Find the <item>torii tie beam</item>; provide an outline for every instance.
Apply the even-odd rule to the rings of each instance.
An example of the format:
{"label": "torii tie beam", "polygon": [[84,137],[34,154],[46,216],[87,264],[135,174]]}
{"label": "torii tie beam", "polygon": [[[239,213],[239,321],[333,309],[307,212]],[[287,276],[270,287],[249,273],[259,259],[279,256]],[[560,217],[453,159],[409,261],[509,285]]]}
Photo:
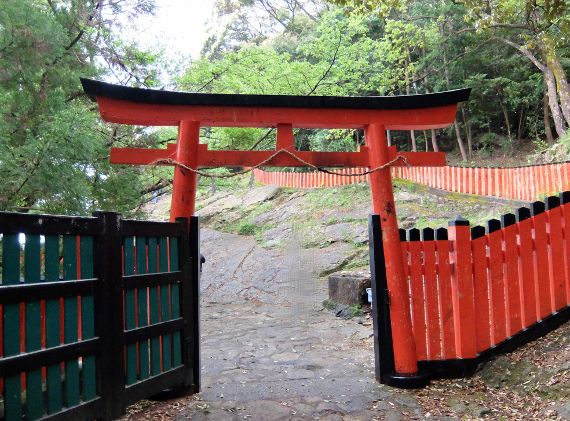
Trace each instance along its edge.
{"label": "torii tie beam", "polygon": [[[277,151],[284,149],[293,153],[304,161],[320,167],[362,167],[377,168],[391,161],[399,155],[406,158],[391,165],[432,166],[445,166],[445,154],[437,152],[399,152],[387,146],[386,130],[417,130],[447,127],[454,121],[458,102],[468,100],[470,90],[466,89],[423,95],[384,97],[340,97],[208,94],[161,91],[125,87],[86,79],[82,79],[83,88],[88,95],[97,99],[101,116],[104,120],[115,123],[149,126],[178,126],[178,141],[164,149],[126,148],[111,148],[111,162],[116,164],[147,165],[161,163],[181,163],[175,167],[170,219],[193,216],[195,209],[196,173],[185,168],[197,169],[207,167],[254,166],[271,157],[276,151],[229,151],[209,150],[207,145],[199,143],[199,127],[264,127],[277,129]],[[373,211],[381,216],[394,349],[395,371],[398,376],[420,377],[410,314],[409,299],[395,209],[390,168],[387,166],[370,174]],[[292,128],[357,128],[365,130],[365,145],[356,152],[317,152],[295,151]],[[290,155],[282,153],[273,157],[266,166],[304,166]]]}

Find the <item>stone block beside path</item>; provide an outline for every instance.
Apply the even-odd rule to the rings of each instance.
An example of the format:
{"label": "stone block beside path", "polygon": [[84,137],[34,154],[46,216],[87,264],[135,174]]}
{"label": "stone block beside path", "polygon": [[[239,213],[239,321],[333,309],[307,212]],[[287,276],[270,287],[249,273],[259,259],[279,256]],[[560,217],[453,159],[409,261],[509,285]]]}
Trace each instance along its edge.
{"label": "stone block beside path", "polygon": [[329,300],[333,302],[352,306],[353,305],[367,303],[367,299],[366,288],[371,287],[371,282],[370,273],[364,271],[350,272],[344,271],[331,274],[328,279]]}

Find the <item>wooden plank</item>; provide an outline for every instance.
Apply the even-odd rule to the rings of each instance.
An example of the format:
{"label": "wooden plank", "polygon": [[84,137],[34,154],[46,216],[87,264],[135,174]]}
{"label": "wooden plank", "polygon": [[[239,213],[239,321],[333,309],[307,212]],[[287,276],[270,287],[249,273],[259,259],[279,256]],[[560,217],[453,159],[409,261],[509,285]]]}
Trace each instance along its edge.
{"label": "wooden plank", "polygon": [[[568,204],[570,201],[570,192],[564,192],[560,194],[561,204],[562,204],[561,208],[563,216],[563,224],[562,224],[564,239],[564,257],[565,261],[564,265],[565,269],[566,291],[566,301],[569,306],[570,304],[570,205]],[[565,175],[570,166],[570,165],[565,165]],[[565,183],[569,183],[566,180]]]}
{"label": "wooden plank", "polygon": [[[148,288],[139,288],[136,290],[137,310],[137,327],[148,326]],[[135,252],[136,258],[136,268],[138,274],[143,274],[148,272],[147,265],[147,238],[142,236],[136,236],[136,248]],[[139,352],[139,380],[143,380],[149,377],[150,373],[149,348],[149,341],[145,339],[138,344]]]}
{"label": "wooden plank", "polygon": [[423,282],[423,266],[422,245],[420,241],[420,233],[418,229],[413,229],[409,231],[408,245],[409,243],[410,269],[411,297],[412,325],[416,346],[417,360],[427,360],[427,328],[425,318],[425,298]]}
{"label": "wooden plank", "polygon": [[491,311],[491,323],[492,345],[495,345],[507,338],[506,321],[505,281],[504,279],[502,241],[502,234],[499,220],[493,219],[488,222],[487,227],[489,251],[489,266],[490,280],[489,285],[490,289]]}
{"label": "wooden plank", "polygon": [[[254,166],[265,160],[268,166],[293,167],[306,166],[305,162],[309,162],[319,167],[335,167],[368,166],[369,162],[367,147],[361,147],[359,152],[332,152],[298,151],[283,152],[276,154],[276,150],[262,151],[231,151],[209,150],[206,144],[199,144],[197,160],[199,167],[248,166]],[[111,162],[115,164],[138,165],[152,164],[167,165],[172,165],[172,152],[167,149],[123,148],[111,148]],[[406,158],[395,162],[391,166],[402,166],[406,165],[421,166],[446,166],[445,154],[441,152],[398,152],[394,149],[389,149],[389,161],[394,160],[398,155]],[[286,186],[291,187],[299,177],[289,172],[286,176]],[[339,184],[339,180],[332,179],[339,177],[327,174],[328,181]]]}
{"label": "wooden plank", "polygon": [[[159,323],[160,319],[159,308],[159,297],[158,286],[149,288],[149,312],[150,324],[154,324]],[[151,338],[151,375],[158,375],[161,371],[161,360],[160,337],[159,336]],[[158,272],[158,252],[157,237],[150,237],[148,240],[148,273],[154,273]]]}
{"label": "wooden plank", "polygon": [[474,299],[473,282],[473,271],[471,251],[471,239],[469,222],[459,217],[453,221],[450,221],[448,230],[449,234],[449,239],[452,245],[452,251],[450,255],[452,259],[452,295],[455,330],[456,350],[459,358],[476,358],[476,329]]}
{"label": "wooden plank", "polygon": [[[170,285],[161,285],[160,290],[160,299],[161,321],[166,321],[171,319],[170,310]],[[161,339],[162,343],[162,366],[164,371],[169,370],[172,366],[172,335],[163,335]],[[159,270],[162,272],[168,272],[168,239],[165,237],[160,237],[158,244],[159,246]]]}
{"label": "wooden plank", "polygon": [[443,105],[429,108],[412,108],[404,110],[384,109],[365,110],[361,109],[299,108],[227,106],[219,107],[191,105],[161,105],[122,100],[98,96],[97,100],[102,118],[110,122],[154,126],[175,126],[181,121],[200,121],[203,127],[272,127],[281,122],[285,121],[297,127],[334,129],[332,128],[362,128],[370,123],[381,122],[388,130],[417,130],[447,127],[452,123],[456,113],[456,104]]}
{"label": "wooden plank", "polygon": [[485,228],[481,226],[472,227],[471,235],[472,239],[471,243],[473,263],[474,303],[477,312],[476,325],[477,353],[483,352],[491,347],[490,311],[489,300],[489,285],[487,261],[487,238],[485,235]]}
{"label": "wooden plank", "polygon": [[[96,385],[96,363],[94,355],[83,356],[82,377],[83,390],[82,388],[83,401],[88,401],[95,398],[97,394]],[[93,295],[86,295],[81,298],[81,308],[82,340],[95,338],[95,316],[94,299]],[[81,236],[80,241],[80,260],[81,278],[86,279],[93,278],[94,274],[93,261],[94,244],[93,237],[89,236]]]}
{"label": "wooden plank", "polygon": [[[62,387],[62,373],[60,364],[47,366],[47,376],[46,380],[47,396],[47,414],[53,414],[59,412],[63,408]],[[45,235],[45,282],[58,282],[60,275],[60,251],[59,246],[60,238],[56,235]],[[61,333],[60,324],[61,307],[59,299],[51,299],[46,302],[46,348],[57,347],[61,344],[60,337]]]}
{"label": "wooden plank", "polygon": [[531,204],[532,223],[534,234],[535,281],[536,285],[535,289],[537,292],[537,308],[539,316],[541,320],[551,314],[553,310],[551,304],[550,284],[547,234],[546,229],[547,217],[545,213],[545,207],[543,202],[535,202]]}
{"label": "wooden plank", "polygon": [[434,229],[428,228],[422,229],[422,242],[424,261],[424,280],[426,309],[427,339],[427,359],[430,360],[442,359],[440,324],[437,279],[436,250]]}
{"label": "wooden plank", "polygon": [[507,335],[511,337],[522,329],[522,324],[520,292],[520,279],[518,271],[518,259],[516,219],[514,214],[506,214],[501,216],[501,223],[503,235],[504,248],[505,270],[505,289],[506,309]]}
{"label": "wooden plank", "polygon": [[439,304],[440,306],[439,310],[441,322],[443,359],[457,358],[455,343],[454,320],[452,303],[451,280],[450,253],[450,247],[447,229],[441,228],[436,231],[437,266],[438,276],[438,284],[440,296]]}
{"label": "wooden plank", "polygon": [[[35,420],[41,418],[44,412],[42,390],[42,376],[41,369],[26,372],[26,411],[28,420]],[[39,300],[26,303],[25,326],[25,346],[26,352],[38,351],[41,347],[41,326],[42,324]],[[25,239],[24,260],[24,283],[36,283],[40,282],[41,263],[40,256],[40,235],[26,235]]]}
{"label": "wooden plank", "polygon": [[535,324],[539,318],[537,310],[535,283],[535,274],[533,248],[534,246],[532,235],[532,223],[530,219],[530,210],[524,207],[516,210],[515,214],[517,222],[518,238],[518,252],[519,256],[518,267],[521,289],[520,288],[522,308],[521,314],[522,326],[525,328]]}
{"label": "wooden plank", "polygon": [[[170,270],[179,270],[179,249],[178,238],[174,237],[170,237],[169,246]],[[179,285],[175,284],[171,286],[171,314],[172,318],[176,318],[180,317],[180,292]],[[175,367],[180,365],[182,360],[181,355],[182,350],[181,335],[179,331],[172,334],[173,340],[173,366]]]}
{"label": "wooden plank", "polygon": [[[124,310],[125,312],[125,324],[124,329],[128,330],[136,328],[136,317],[135,294],[134,289],[129,289],[124,292],[125,298]],[[137,355],[136,344],[129,344],[126,348],[126,381],[127,385],[135,383],[137,380]],[[134,237],[130,236],[126,236],[124,239],[124,276],[133,275],[135,272]]]}
{"label": "wooden plank", "polygon": [[[65,380],[64,384],[65,398],[65,406],[70,407],[78,405],[80,401],[80,383],[78,359],[65,361]],[[74,343],[78,341],[78,302],[77,297],[72,297],[64,299],[64,344]],[[77,278],[77,240],[75,235],[65,235],[63,238],[63,280],[71,280]]]}
{"label": "wooden plank", "polygon": [[[2,260],[3,264],[2,269],[2,283],[5,285],[11,285],[18,284],[20,280],[20,245],[17,234],[4,234],[2,244]],[[4,357],[12,356],[20,353],[20,308],[19,304],[10,304],[4,306],[3,311]],[[22,404],[21,400],[22,388],[21,378],[20,374],[4,378],[4,416],[7,421],[18,420],[22,418]]]}
{"label": "wooden plank", "polygon": [[545,202],[547,207],[546,215],[548,220],[548,242],[550,246],[549,258],[550,278],[551,307],[555,311],[562,310],[567,304],[565,293],[564,245],[563,244],[562,221],[562,215],[559,198],[555,196],[547,198]]}

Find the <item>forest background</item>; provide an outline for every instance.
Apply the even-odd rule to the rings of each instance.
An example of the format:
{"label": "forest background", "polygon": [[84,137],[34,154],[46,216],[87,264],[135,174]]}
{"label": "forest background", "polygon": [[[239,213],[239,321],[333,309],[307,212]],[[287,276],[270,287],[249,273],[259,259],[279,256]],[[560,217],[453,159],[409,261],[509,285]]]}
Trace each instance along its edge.
{"label": "forest background", "polygon": [[[147,201],[168,190],[172,180],[172,168],[111,166],[108,161],[109,147],[161,147],[176,140],[176,128],[155,129],[107,124],[99,120],[96,105],[83,94],[78,78],[86,77],[137,87],[211,93],[228,93],[355,96],[417,94],[472,87],[471,100],[459,106],[456,122],[449,129],[390,133],[390,141],[402,150],[445,150],[465,165],[475,165],[481,156],[507,156],[521,150],[535,153],[558,147],[564,160],[570,148],[570,87],[567,77],[570,67],[570,7],[565,0],[456,0],[216,0],[208,36],[198,58],[171,60],[162,50],[126,39],[124,25],[138,16],[154,14],[156,6],[154,0],[0,0],[0,210],[70,214],[87,214],[94,210],[113,210],[136,216]],[[201,139],[213,149],[269,149],[275,146],[275,131],[265,129],[203,128]],[[296,130],[296,147],[301,150],[355,150],[363,141],[361,132],[349,130]]]}

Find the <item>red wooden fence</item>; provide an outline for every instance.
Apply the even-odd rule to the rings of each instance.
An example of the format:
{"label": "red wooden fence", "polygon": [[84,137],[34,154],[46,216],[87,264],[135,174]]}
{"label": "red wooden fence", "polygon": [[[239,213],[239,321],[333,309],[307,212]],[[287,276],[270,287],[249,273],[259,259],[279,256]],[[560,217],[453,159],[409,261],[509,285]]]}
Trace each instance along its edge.
{"label": "red wooden fence", "polygon": [[[392,177],[413,181],[435,188],[456,192],[499,197],[518,200],[529,201],[554,193],[570,189],[570,162],[532,166],[505,168],[459,167],[454,166],[438,167],[392,167]],[[257,169],[254,172],[256,180],[264,184],[275,184],[283,187],[300,188],[308,188],[338,186],[350,184],[364,183],[369,181],[368,176],[347,177],[319,172],[268,172]],[[367,168],[343,168],[334,171],[346,175],[362,173]]]}
{"label": "red wooden fence", "polygon": [[502,215],[501,220],[489,220],[486,227],[479,226],[471,228],[468,221],[461,219],[450,222],[448,229],[401,230],[402,248],[407,275],[413,328],[418,359],[428,371],[449,371],[451,361],[462,360],[461,370],[465,371],[470,361],[474,366],[482,355],[544,333],[546,326],[567,321],[570,314],[570,191],[548,198],[544,202],[534,202],[527,208],[520,208],[513,214]]}

